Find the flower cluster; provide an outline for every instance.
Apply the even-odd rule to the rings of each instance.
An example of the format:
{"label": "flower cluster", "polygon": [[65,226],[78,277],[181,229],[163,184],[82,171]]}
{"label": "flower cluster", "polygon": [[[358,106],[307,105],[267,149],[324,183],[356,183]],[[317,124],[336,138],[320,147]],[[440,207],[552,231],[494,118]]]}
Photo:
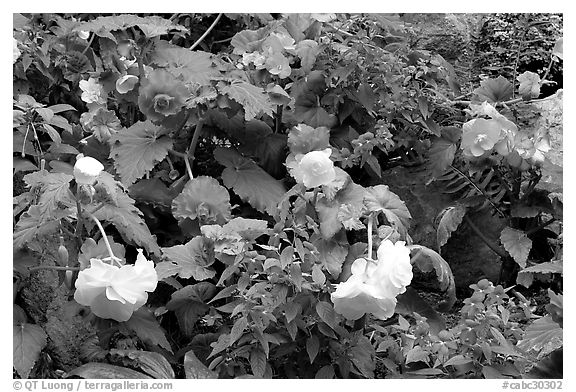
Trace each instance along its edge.
{"label": "flower cluster", "polygon": [[334,305],[334,310],[348,319],[355,321],[367,313],[372,313],[377,319],[386,320],[393,315],[397,301],[396,296],[403,293],[411,282],[413,275],[410,260],[410,251],[402,240],[393,243],[389,240],[384,240],[380,245],[377,252],[377,260],[373,261],[362,258],[355,260],[351,268],[352,275],[344,282],[337,285],[336,291],[331,294],[331,298]]}
{"label": "flower cluster", "polygon": [[330,158],[332,150],[329,148],[319,151],[312,151],[305,154],[297,154],[292,160],[288,160],[286,164],[291,174],[298,183],[302,184],[308,188],[313,188],[322,185],[327,185],[336,179],[336,173],[333,162]]}
{"label": "flower cluster", "polygon": [[473,105],[470,111],[471,115],[490,117],[488,118],[476,118],[464,123],[461,146],[465,157],[471,159],[488,157],[494,152],[505,158],[508,164],[521,170],[526,170],[532,165],[541,165],[544,161],[544,153],[550,150],[549,138],[544,129],[539,131],[532,135],[524,131],[520,131],[516,125],[498,112],[495,108],[486,102],[480,105]]}
{"label": "flower cluster", "polygon": [[133,313],[146,303],[148,296],[147,292],[153,292],[157,286],[158,278],[152,261],[146,259],[140,249],[134,265],[124,265],[120,267],[108,264],[99,259],[91,258],[89,267],[79,272],[78,277],[75,283],[76,288],[74,299],[81,305],[89,306],[94,314],[98,317],[112,319],[122,322],[129,320]]}

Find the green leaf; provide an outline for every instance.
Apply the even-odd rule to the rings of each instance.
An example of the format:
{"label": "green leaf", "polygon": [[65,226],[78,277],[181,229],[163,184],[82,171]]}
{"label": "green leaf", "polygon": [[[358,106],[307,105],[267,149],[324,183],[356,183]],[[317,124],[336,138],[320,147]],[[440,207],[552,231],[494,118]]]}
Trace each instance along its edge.
{"label": "green leaf", "polygon": [[130,186],[129,191],[130,196],[137,201],[142,202],[150,203],[157,207],[170,210],[172,205],[172,201],[179,194],[173,189],[167,187],[159,178],[152,178],[148,179],[143,179]]}
{"label": "green leaf", "polygon": [[121,123],[114,111],[108,110],[104,108],[100,108],[88,122],[86,126],[100,142],[107,142],[111,136],[117,134],[122,128]]}
{"label": "green leaf", "polygon": [[457,355],[451,358],[443,364],[444,367],[449,366],[454,366],[463,365],[472,362],[471,358],[464,357],[463,355]]}
{"label": "green leaf", "polygon": [[20,377],[26,379],[29,375],[42,350],[46,346],[47,340],[47,336],[43,329],[38,325],[27,323],[13,325],[13,366],[18,373]]}
{"label": "green leaf", "polygon": [[134,201],[122,189],[120,184],[116,181],[117,195],[116,205],[107,203],[93,214],[100,220],[112,223],[120,233],[126,241],[131,241],[137,245],[142,247],[150,253],[158,255],[162,254],[155,238],[150,232],[142,217],[142,212],[134,206]]}
{"label": "green leaf", "polygon": [[261,378],[264,376],[266,369],[267,362],[266,355],[260,347],[256,347],[251,350],[249,359],[252,372],[256,378]]}
{"label": "green leaf", "polygon": [[341,189],[337,191],[333,199],[323,198],[318,200],[315,207],[317,212],[320,223],[320,232],[325,239],[331,239],[343,226],[347,229],[358,229],[362,225],[359,219],[364,206],[365,188],[350,181]]}
{"label": "green leaf", "polygon": [[[93,258],[102,259],[109,256],[106,243],[102,237],[97,243],[91,238],[87,238],[81,247],[81,250],[78,256],[78,260],[81,268],[86,268],[90,267],[90,259]],[[125,259],[125,250],[124,246],[115,242],[111,236],[107,236],[112,251],[115,256],[121,259]]]}
{"label": "green leaf", "polygon": [[44,235],[50,233],[56,232],[59,226],[59,219],[66,217],[72,213],[68,210],[58,210],[53,213],[52,217],[48,217],[44,214],[42,212],[39,206],[33,205],[26,212],[21,215],[19,220],[14,229],[13,236],[13,249],[15,250],[19,249],[38,236]]}
{"label": "green leaf", "polygon": [[509,254],[513,257],[517,264],[519,264],[521,268],[525,268],[527,259],[532,245],[532,241],[527,236],[525,232],[507,227],[502,230],[500,237],[501,243]]}
{"label": "green leaf", "polygon": [[439,215],[439,220],[437,230],[437,241],[438,251],[440,252],[443,245],[445,245],[453,232],[455,231],[462,222],[463,218],[467,211],[467,207],[463,205],[457,204],[459,205],[448,207],[441,211]]}
{"label": "green leaf", "polygon": [[273,117],[273,106],[267,93],[261,88],[244,81],[236,80],[229,84],[222,82],[218,83],[217,88],[220,93],[226,95],[244,107],[245,119],[247,121],[253,119],[262,113]]}
{"label": "green leaf", "polygon": [[171,366],[164,356],[156,352],[145,351],[133,349],[134,350],[126,350],[113,349],[109,352],[113,356],[115,355],[128,358],[133,366],[138,367],[155,379],[174,379],[175,375]]}
{"label": "green leaf", "polygon": [[248,322],[246,317],[245,316],[236,320],[230,332],[228,346],[232,346],[244,333],[244,331],[248,326]]}
{"label": "green leaf", "polygon": [[338,124],[338,118],[333,114],[327,112],[319,103],[319,96],[310,90],[307,89],[296,97],[294,116],[300,121],[314,128],[323,127],[332,128]]}
{"label": "green leaf", "polygon": [[110,137],[109,141],[111,145],[110,158],[113,158],[115,167],[121,177],[122,181],[125,186],[129,186],[137,180],[152,170],[156,164],[164,159],[172,147],[173,142],[164,129],[148,120],[144,122],[140,121],[136,123],[129,128]]}
{"label": "green leaf", "polygon": [[366,188],[364,203],[369,212],[381,212],[385,215],[391,226],[395,228],[404,238],[407,234],[407,230],[410,226],[411,214],[403,201],[394,193],[390,191],[388,185],[378,185],[376,186]]}
{"label": "green leaf", "polygon": [[427,364],[428,364],[429,360],[429,353],[423,350],[421,346],[417,345],[418,346],[415,346],[407,352],[406,357],[405,363],[407,364],[417,362],[423,362]]}
{"label": "green leaf", "polygon": [[[196,281],[200,281],[212,278],[216,273],[213,269],[208,267],[214,262],[214,258],[209,257],[209,250],[203,236],[198,236],[193,238],[184,245],[177,245],[166,248],[162,248],[163,254],[169,260],[166,262],[162,262],[156,265],[159,280],[169,276],[174,275],[174,268],[170,268],[173,264],[180,268],[176,273],[179,277],[186,279],[193,277]],[[167,275],[164,272],[167,266],[171,274]]]}
{"label": "green leaf", "polygon": [[535,321],[527,327],[523,339],[516,344],[518,348],[534,356],[539,360],[541,359],[555,350],[563,346],[563,329],[554,321],[550,315],[547,315]]}
{"label": "green leaf", "polygon": [[315,335],[311,335],[306,341],[306,350],[308,354],[311,365],[319,352],[320,344],[318,337]]}
{"label": "green leaf", "polygon": [[315,307],[316,312],[322,321],[332,328],[333,330],[337,329],[338,323],[338,314],[334,311],[333,307],[329,302],[319,301]]}
{"label": "green leaf", "polygon": [[170,300],[166,305],[167,309],[175,312],[180,329],[186,336],[191,337],[197,332],[194,326],[197,320],[209,311],[210,307],[206,304],[217,292],[216,286],[208,282],[201,282],[196,284],[187,286],[173,293]]}
{"label": "green leaf", "polygon": [[38,167],[30,161],[28,159],[24,159],[20,157],[13,157],[13,175],[21,171],[23,172],[30,171],[37,171]]}
{"label": "green leaf", "polygon": [[141,339],[144,343],[161,347],[170,352],[172,352],[171,346],[166,337],[165,331],[156,319],[151,311],[145,307],[142,307],[135,312],[134,312],[130,319],[123,323],[127,328],[135,332],[139,339]]}
{"label": "green leaf", "polygon": [[216,372],[212,371],[197,358],[194,352],[191,350],[185,353],[184,360],[184,367],[186,379],[217,379],[218,375]]}
{"label": "green leaf", "polygon": [[188,182],[180,194],[172,202],[172,212],[174,216],[181,221],[187,218],[194,220],[199,219],[204,223],[214,223],[223,224],[230,220],[231,216],[231,212],[230,197],[226,188],[222,187],[215,178],[207,176],[201,176],[195,178]]}
{"label": "green leaf", "polygon": [[214,150],[214,158],[221,164],[226,166],[221,176],[225,186],[233,189],[236,194],[243,200],[249,203],[258,210],[273,215],[277,212],[277,206],[282,199],[286,191],[282,183],[272,177],[262,169],[252,160],[244,157],[234,150],[219,147]]}
{"label": "green leaf", "polygon": [[327,240],[318,236],[312,238],[311,241],[318,251],[319,253],[319,259],[323,268],[331,274],[332,278],[336,279],[340,275],[344,261],[348,252],[348,246],[345,237],[346,237],[343,231],[341,231],[342,235]]}
{"label": "green leaf", "polygon": [[40,197],[37,205],[41,214],[45,215],[45,219],[49,219],[60,206],[75,207],[76,204],[74,196],[70,190],[69,183],[74,178],[72,175],[61,173],[50,173],[45,170],[24,175],[24,180],[31,189],[33,191],[40,193]]}
{"label": "green leaf", "polygon": [[407,287],[405,292],[397,296],[397,304],[395,310],[396,313],[412,317],[417,313],[421,316],[426,318],[427,323],[430,325],[430,331],[435,334],[446,328],[446,323],[442,315],[434,310],[431,305],[418,294],[418,292],[411,287]]}
{"label": "green leaf", "polygon": [[149,379],[153,378],[146,374],[124,367],[97,362],[89,362],[66,373],[66,377],[76,376],[76,377],[88,379]]}
{"label": "green leaf", "polygon": [[166,69],[176,77],[182,77],[190,84],[198,84],[202,86],[208,86],[211,80],[221,75],[218,69],[215,65],[217,59],[215,55],[202,51],[191,51],[187,48],[169,44],[168,42],[161,40],[155,47],[151,55],[151,62],[161,67],[166,67]]}
{"label": "green leaf", "polygon": [[376,101],[376,96],[370,85],[366,83],[362,83],[359,87],[357,93],[356,91],[356,96],[358,100],[367,111],[370,112],[374,109],[374,105]]}
{"label": "green leaf", "polygon": [[362,376],[369,379],[374,378],[374,372],[376,365],[374,358],[375,356],[375,352],[374,348],[367,337],[363,336],[359,336],[357,339],[356,344],[349,349],[349,354],[351,361]]}
{"label": "green leaf", "polygon": [[66,111],[72,110],[76,111],[76,108],[68,104],[58,104],[47,107],[47,109],[51,110],[54,114],[55,114]]}
{"label": "green leaf", "polygon": [[532,283],[534,279],[534,274],[558,274],[563,275],[563,261],[552,261],[538,264],[524,269],[518,272],[517,279],[517,283],[522,285],[528,288]]}
{"label": "green leaf", "polygon": [[334,369],[332,365],[326,365],[319,369],[315,376],[315,379],[333,379],[335,375]]}
{"label": "green leaf", "polygon": [[506,101],[512,97],[513,91],[512,84],[507,79],[500,75],[498,78],[485,80],[480,83],[480,87],[474,90],[474,99],[472,100],[479,102],[488,101],[488,103],[493,104]]}
{"label": "green leaf", "polygon": [[178,31],[185,32],[189,29],[183,26],[175,24],[170,20],[159,16],[154,16],[140,17],[135,15],[125,14],[120,15],[99,17],[90,21],[81,23],[72,30],[76,32],[85,31],[92,32],[101,37],[109,38],[117,42],[111,31],[115,31],[120,30],[125,31],[131,27],[136,27],[140,28],[146,37],[150,38],[166,34],[171,31]]}
{"label": "green leaf", "polygon": [[426,247],[419,245],[409,245],[412,255],[416,250],[416,254],[412,256],[411,263],[423,272],[428,272],[435,270],[437,278],[440,284],[440,289],[446,292],[447,300],[439,304],[437,308],[440,311],[446,312],[452,307],[456,300],[456,289],[453,274],[449,265],[438,253]]}
{"label": "green leaf", "polygon": [[438,177],[445,173],[448,168],[453,162],[457,148],[457,144],[449,140],[442,138],[434,138],[431,146],[428,152],[430,166],[433,177],[437,178]]}

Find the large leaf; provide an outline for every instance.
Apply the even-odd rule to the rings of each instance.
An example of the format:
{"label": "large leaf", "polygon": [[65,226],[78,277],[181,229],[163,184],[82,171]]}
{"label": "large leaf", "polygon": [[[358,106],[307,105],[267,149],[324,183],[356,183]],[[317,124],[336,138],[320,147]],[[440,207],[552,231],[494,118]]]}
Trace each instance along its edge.
{"label": "large leaf", "polygon": [[440,218],[438,223],[437,232],[437,245],[439,253],[444,244],[446,244],[451,235],[458,227],[460,225],[467,210],[466,206],[458,204],[458,205],[445,208],[439,215]]}
{"label": "large leaf", "polygon": [[323,127],[332,128],[338,124],[338,119],[336,115],[327,112],[319,103],[319,96],[310,90],[305,90],[296,98],[294,116],[300,121],[314,128]]}
{"label": "large leaf", "polygon": [[61,173],[50,173],[45,170],[41,170],[24,176],[24,180],[31,189],[39,193],[40,197],[37,205],[41,214],[45,215],[44,219],[49,219],[53,212],[58,209],[59,205],[70,207],[75,206],[75,199],[70,190],[69,185],[70,181],[74,178],[72,175]]}
{"label": "large leaf", "polygon": [[66,377],[74,376],[86,379],[149,379],[153,378],[146,374],[124,367],[96,362],[89,362],[66,373]]}
{"label": "large leaf", "polygon": [[448,168],[453,162],[457,148],[457,144],[444,138],[435,138],[428,152],[431,171],[433,176],[436,178],[445,173]]}
{"label": "large leaf", "polygon": [[116,42],[114,35],[110,32],[120,30],[124,31],[131,27],[137,26],[148,38],[166,34],[170,31],[174,30],[184,32],[188,30],[186,27],[175,24],[168,19],[158,16],[154,16],[140,17],[135,15],[125,14],[120,15],[99,17],[93,20],[80,24],[72,30],[77,32],[84,31],[90,31],[101,37],[106,37],[111,39]]}
{"label": "large leaf", "polygon": [[216,372],[212,371],[198,359],[192,350],[185,353],[184,360],[184,367],[186,379],[217,379],[218,375]]}
{"label": "large leaf", "polygon": [[19,374],[21,378],[28,378],[31,371],[42,350],[46,346],[47,340],[47,336],[43,329],[38,325],[27,323],[13,324],[13,366]]}
{"label": "large leaf", "polygon": [[218,290],[212,283],[206,282],[201,282],[196,284],[187,286],[173,293],[170,300],[166,305],[167,309],[175,312],[180,329],[185,335],[191,337],[197,332],[193,327],[198,319],[209,311],[210,307],[205,303],[214,297]]}
{"label": "large leaf", "polygon": [[167,248],[162,248],[163,254],[169,261],[162,262],[155,265],[159,280],[169,276],[177,274],[180,277],[186,279],[192,277],[198,281],[209,279],[215,276],[216,272],[209,266],[214,262],[214,258],[210,256],[208,248],[204,238],[201,236],[196,236],[184,245],[178,245]]}
{"label": "large leaf", "polygon": [[155,47],[151,57],[151,62],[161,67],[166,67],[169,72],[178,77],[182,76],[187,83],[195,83],[201,85],[208,85],[211,79],[218,77],[220,73],[214,65],[217,59],[213,54],[201,51],[191,51],[187,48],[169,44],[165,41],[160,41]]}
{"label": "large leaf", "polygon": [[126,350],[112,349],[109,354],[128,358],[134,366],[138,367],[155,379],[174,379],[175,375],[171,366],[164,356],[156,352],[145,351],[133,349],[134,350]]}
{"label": "large leaf", "polygon": [[448,298],[438,305],[437,309],[444,312],[448,311],[454,304],[456,300],[456,288],[453,274],[449,265],[438,253],[426,247],[419,245],[410,245],[409,247],[413,255],[411,261],[412,264],[417,267],[423,272],[430,272],[434,270],[440,285],[440,289],[444,291]]}
{"label": "large leaf", "polygon": [[493,104],[506,101],[512,97],[513,91],[512,84],[507,79],[500,75],[497,79],[488,79],[481,82],[480,87],[474,90],[474,100],[479,102],[488,101],[488,103]]}
{"label": "large leaf", "polygon": [[526,328],[525,334],[522,340],[518,341],[517,347],[535,356],[538,360],[541,359],[555,350],[563,346],[563,330],[559,325],[559,324],[553,321],[550,315],[546,315],[532,323],[531,325]]}
{"label": "large leaf", "polygon": [[277,207],[286,191],[282,183],[272,177],[262,169],[252,160],[244,157],[234,150],[219,147],[214,150],[214,158],[221,164],[226,166],[221,176],[225,186],[233,189],[236,194],[243,200],[249,203],[258,210],[273,215],[277,212]]}
{"label": "large leaf", "polygon": [[526,262],[532,245],[532,241],[528,237],[525,232],[507,227],[502,230],[500,238],[502,244],[506,250],[522,268],[526,268]]}
{"label": "large leaf", "polygon": [[129,320],[123,323],[127,328],[135,332],[139,339],[141,339],[145,344],[156,345],[172,353],[172,349],[166,337],[165,330],[162,328],[152,312],[145,307],[142,307],[135,312],[133,314]]}
{"label": "large leaf", "polygon": [[427,323],[430,325],[430,330],[433,334],[437,334],[440,331],[446,328],[446,324],[444,318],[427,302],[418,294],[416,290],[411,287],[407,287],[405,292],[397,296],[397,303],[395,311],[397,313],[413,317],[413,313],[417,313],[421,316],[426,318]]}
{"label": "large leaf", "polygon": [[[342,267],[348,252],[348,245],[344,234],[330,239],[325,239],[319,236],[311,238],[311,241],[317,249],[319,253],[319,259],[323,269],[329,272],[334,279],[338,277],[342,271]],[[344,233],[342,230],[340,233]]]}
{"label": "large leaf", "polygon": [[517,279],[517,283],[522,285],[528,288],[533,282],[534,278],[534,274],[558,274],[563,275],[563,261],[551,261],[542,263],[526,268],[525,268],[518,272]]}
{"label": "large leaf", "polygon": [[58,210],[54,213],[51,219],[42,213],[39,206],[33,205],[26,212],[21,215],[19,220],[14,229],[13,236],[13,249],[15,250],[19,249],[38,236],[55,232],[59,226],[59,219],[66,217],[70,214],[70,210]]}
{"label": "large leaf", "polygon": [[236,80],[229,83],[219,82],[217,86],[219,93],[226,95],[244,107],[245,119],[247,121],[253,119],[262,113],[271,116],[273,115],[273,106],[267,93],[261,88],[244,81]]}
{"label": "large leaf", "polygon": [[125,186],[129,186],[150,171],[156,164],[164,159],[172,145],[173,141],[170,137],[166,135],[166,130],[153,124],[150,120],[143,122],[139,121],[127,129],[113,135],[110,139],[111,146],[110,157],[114,159],[114,165],[121,177],[122,181]]}
{"label": "large leaf", "polygon": [[258,347],[255,347],[251,350],[249,359],[252,372],[255,377],[260,378],[264,376],[266,370],[267,360],[266,355],[262,348]]}
{"label": "large leaf", "polygon": [[394,193],[390,191],[388,185],[379,185],[366,188],[364,203],[369,212],[382,212],[393,227],[404,237],[407,235],[407,229],[409,228],[411,216],[409,211],[404,202]]}
{"label": "large leaf", "polygon": [[149,252],[160,256],[161,252],[154,237],[150,232],[142,217],[142,213],[134,204],[134,200],[129,197],[122,189],[119,183],[117,182],[116,205],[107,203],[101,208],[97,210],[94,214],[99,220],[112,223],[124,238],[128,241],[132,241],[138,246],[145,248]]}

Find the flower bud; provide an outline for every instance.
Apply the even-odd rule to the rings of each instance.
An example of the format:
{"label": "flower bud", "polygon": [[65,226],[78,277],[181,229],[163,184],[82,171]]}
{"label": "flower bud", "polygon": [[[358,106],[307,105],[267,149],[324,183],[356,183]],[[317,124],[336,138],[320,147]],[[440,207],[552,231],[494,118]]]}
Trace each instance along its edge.
{"label": "flower bud", "polygon": [[104,170],[104,166],[97,160],[91,157],[82,157],[77,160],[73,170],[74,176],[77,183],[87,185],[93,185],[96,181],[102,170]]}

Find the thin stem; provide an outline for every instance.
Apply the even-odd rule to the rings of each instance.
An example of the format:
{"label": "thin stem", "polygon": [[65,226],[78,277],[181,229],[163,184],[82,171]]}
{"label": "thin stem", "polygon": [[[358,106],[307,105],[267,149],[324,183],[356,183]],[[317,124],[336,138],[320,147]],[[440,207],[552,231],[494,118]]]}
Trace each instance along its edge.
{"label": "thin stem", "polygon": [[77,221],[75,230],[74,235],[76,239],[78,246],[78,248],[80,248],[82,244],[82,230],[83,226],[82,207],[79,199],[76,200],[77,210]]}
{"label": "thin stem", "polygon": [[119,262],[119,258],[115,257],[112,250],[109,242],[103,227],[99,220],[92,214],[88,212],[87,213],[87,214],[95,223],[98,227],[102,235],[104,241],[111,260],[112,261],[116,262],[121,266],[122,266]]}
{"label": "thin stem", "polygon": [[25,143],[29,132],[30,124],[31,123],[29,123],[26,128],[26,131],[24,136],[22,148],[22,152],[21,154],[22,158],[25,158],[25,149],[26,143]]}
{"label": "thin stem", "polygon": [[194,160],[194,156],[195,150],[197,146],[200,134],[201,134],[204,123],[204,118],[200,118],[196,126],[191,142],[189,149],[187,151],[187,156],[192,160]]}
{"label": "thin stem", "polygon": [[40,158],[43,158],[43,152],[40,143],[35,127],[33,123],[30,123],[31,126],[34,133],[34,136],[38,146],[38,148],[40,152]]}
{"label": "thin stem", "polygon": [[280,131],[281,122],[283,113],[283,106],[281,105],[277,105],[277,109],[275,119],[275,133],[279,133]]}
{"label": "thin stem", "polygon": [[503,259],[509,258],[508,255],[504,250],[499,247],[492,241],[483,234],[480,230],[472,221],[466,214],[464,218],[465,221],[474,232],[486,245]]}
{"label": "thin stem", "polygon": [[187,173],[191,181],[194,178],[193,175],[191,166],[189,161],[186,157],[186,159],[184,159],[185,164]]}
{"label": "thin stem", "polygon": [[92,34],[89,41],[87,45],[81,53],[81,54],[85,54],[86,52],[91,46],[95,38],[96,34],[92,32]]}
{"label": "thin stem", "polygon": [[544,228],[552,223],[557,219],[553,218],[550,218],[550,219],[544,222],[538,226],[531,229],[526,232],[527,237],[528,236],[535,233],[540,230]]}
{"label": "thin stem", "polygon": [[368,245],[368,253],[367,255],[370,260],[372,259],[372,254],[373,250],[372,249],[373,245],[373,241],[372,234],[374,217],[374,213],[371,213],[368,217],[367,227]]}
{"label": "thin stem", "polygon": [[192,50],[202,42],[215,26],[223,15],[223,13],[219,13],[215,20],[202,36],[188,49]]}
{"label": "thin stem", "polygon": [[541,79],[539,84],[542,86],[551,70],[552,66],[554,62],[554,57],[553,52],[552,50],[550,61],[544,75]]}
{"label": "thin stem", "polygon": [[36,267],[31,267],[29,268],[29,272],[31,272],[39,270],[52,270],[73,271],[80,271],[80,267],[59,266],[34,266]]}

